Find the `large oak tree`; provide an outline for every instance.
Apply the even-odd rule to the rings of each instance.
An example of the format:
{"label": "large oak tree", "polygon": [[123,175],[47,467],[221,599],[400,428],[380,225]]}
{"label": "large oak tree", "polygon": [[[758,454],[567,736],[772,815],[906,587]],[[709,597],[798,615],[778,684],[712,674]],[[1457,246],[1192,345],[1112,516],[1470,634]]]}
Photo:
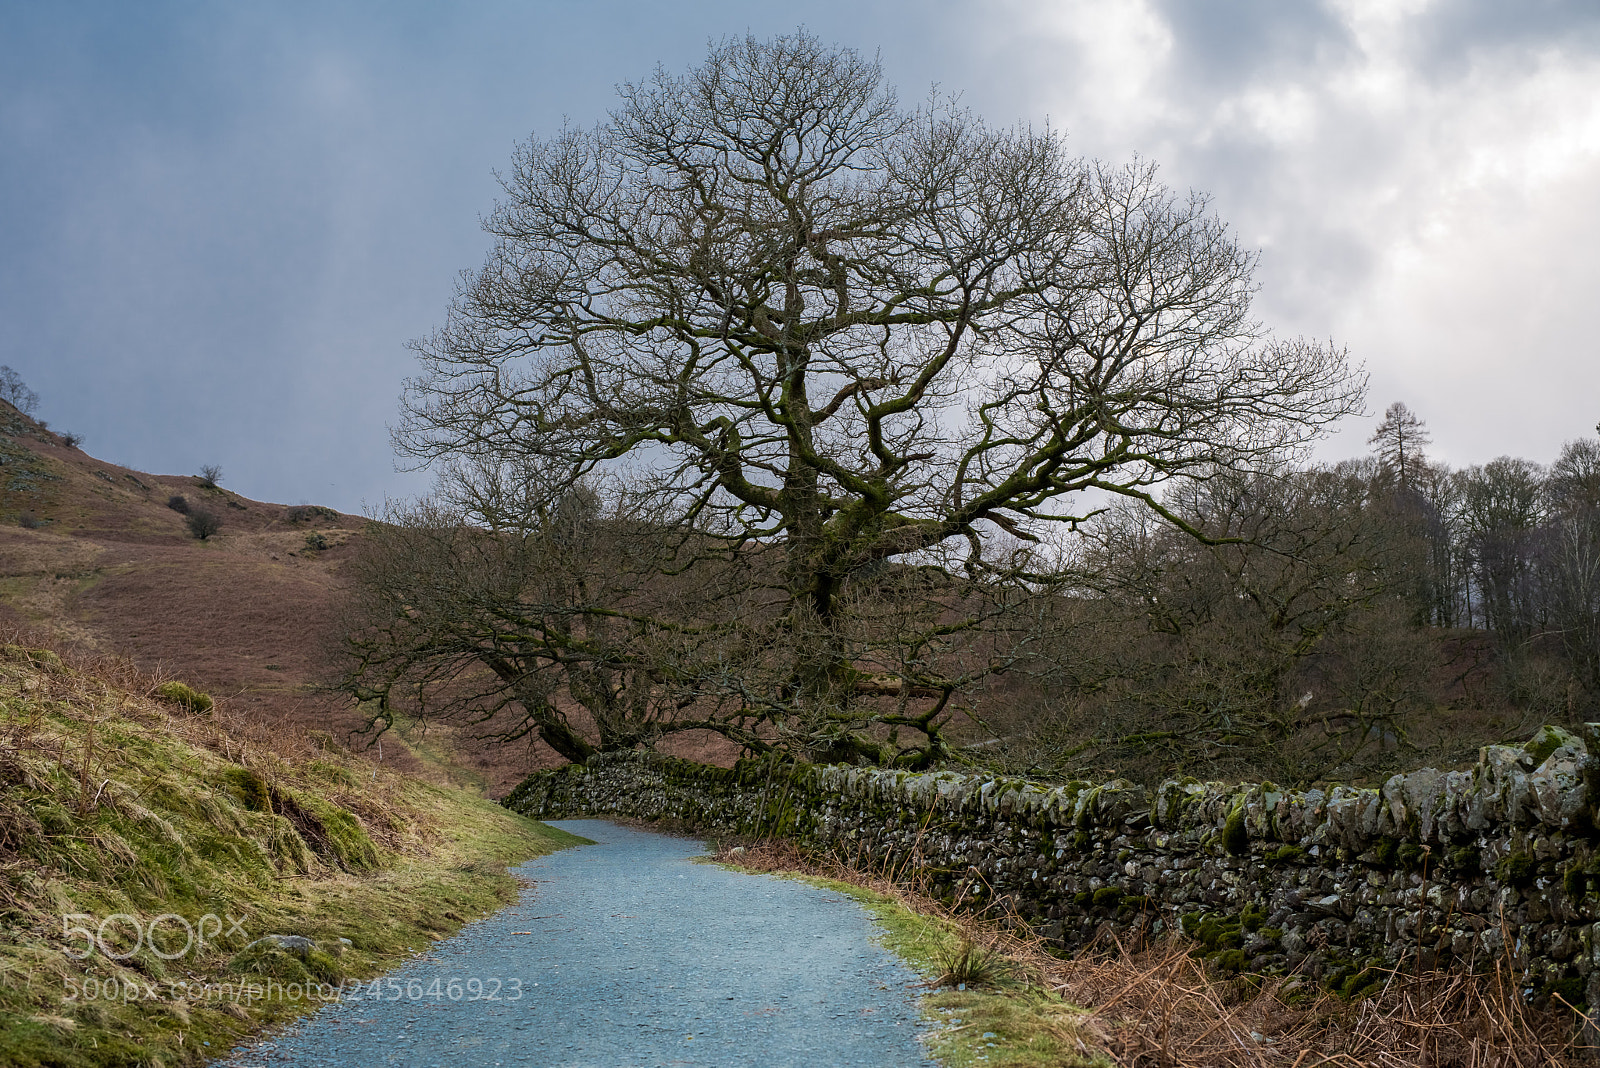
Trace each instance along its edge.
{"label": "large oak tree", "polygon": [[[554,493],[622,479],[695,548],[761,554],[769,602],[712,657],[677,676],[737,705],[747,737],[791,742],[814,755],[926,761],[939,755],[938,716],[959,687],[1010,662],[1018,643],[953,638],[997,619],[998,590],[1026,591],[1043,564],[1030,547],[1071,526],[1106,492],[1161,510],[1157,489],[1173,477],[1252,467],[1304,445],[1323,425],[1359,407],[1363,382],[1339,350],[1301,340],[1274,340],[1250,314],[1254,263],[1198,195],[1171,192],[1146,162],[1114,167],[1074,157],[1055,130],[992,126],[944,100],[903,108],[873,60],[802,33],[767,40],[727,39],[695,69],[627,84],[607,122],[520,145],[487,228],[495,244],[482,268],[464,276],[446,326],[416,345],[425,372],[410,383],[397,444],[417,460],[539,466]],[[926,610],[890,618],[911,589]],[[914,727],[916,743],[885,742],[888,728]]]}

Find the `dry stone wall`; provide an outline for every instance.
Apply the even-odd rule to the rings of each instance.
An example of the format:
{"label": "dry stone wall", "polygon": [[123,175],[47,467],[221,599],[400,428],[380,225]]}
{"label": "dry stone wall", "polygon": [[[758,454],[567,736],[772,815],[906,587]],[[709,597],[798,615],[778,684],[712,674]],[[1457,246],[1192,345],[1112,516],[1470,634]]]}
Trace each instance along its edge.
{"label": "dry stone wall", "polygon": [[1154,934],[1177,925],[1198,939],[1197,950],[1223,969],[1297,973],[1347,993],[1357,993],[1392,965],[1508,960],[1521,975],[1526,995],[1600,1005],[1600,842],[1594,802],[1600,795],[1600,730],[1591,724],[1585,740],[1547,726],[1525,746],[1489,746],[1471,770],[1398,774],[1381,787],[1294,791],[1267,783],[1232,785],[1185,780],[1165,782],[1153,796],[1129,782],[1055,784],[949,773],[919,774],[863,768],[742,762],[733,769],[714,768],[641,751],[596,756],[593,761],[531,776],[504,803],[534,818],[613,816],[675,821],[711,833],[784,836],[918,882],[949,903],[1011,913],[1066,949],[1083,945],[1104,929]]}

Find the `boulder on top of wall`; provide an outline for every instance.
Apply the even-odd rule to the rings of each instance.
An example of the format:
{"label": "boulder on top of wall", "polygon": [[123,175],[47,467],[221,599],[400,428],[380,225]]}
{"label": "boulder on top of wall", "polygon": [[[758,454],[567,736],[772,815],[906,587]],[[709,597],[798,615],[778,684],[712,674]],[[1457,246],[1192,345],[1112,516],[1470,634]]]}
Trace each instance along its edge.
{"label": "boulder on top of wall", "polygon": [[1585,752],[1585,744],[1579,737],[1557,726],[1546,725],[1541,727],[1523,747],[1534,766],[1544,763],[1557,749],[1568,748],[1581,752]]}
{"label": "boulder on top of wall", "polygon": [[882,771],[873,778],[871,797],[875,800],[894,803],[900,802],[904,795],[903,784],[910,777],[910,773],[903,771]]}
{"label": "boulder on top of wall", "polygon": [[1288,841],[1290,832],[1290,815],[1299,794],[1289,790],[1273,790],[1270,797],[1264,798],[1264,814],[1265,824],[1262,837],[1284,841]]}
{"label": "boulder on top of wall", "polygon": [[950,775],[948,773],[908,775],[900,784],[901,795],[917,807],[924,809],[931,809],[937,799],[941,775]]}
{"label": "boulder on top of wall", "polygon": [[1241,806],[1243,793],[1247,792],[1250,786],[1242,784],[1217,784],[1219,788],[1212,791],[1203,802],[1200,811],[1204,812],[1211,830],[1220,830]]}
{"label": "boulder on top of wall", "polygon": [[1155,799],[1154,816],[1157,826],[1167,830],[1178,830],[1185,814],[1196,806],[1207,794],[1210,787],[1220,785],[1203,783],[1193,778],[1186,778],[1179,780],[1166,780],[1158,786]]}
{"label": "boulder on top of wall", "polygon": [[1589,757],[1583,745],[1574,739],[1573,743],[1565,743],[1552,750],[1542,763],[1527,778],[1540,820],[1550,826],[1566,829],[1587,821],[1588,795],[1585,771]]}
{"label": "boulder on top of wall", "polygon": [[1469,831],[1483,829],[1488,825],[1482,818],[1481,811],[1474,815],[1468,802],[1474,788],[1475,776],[1472,771],[1452,771],[1446,773],[1436,811],[1433,815],[1433,824],[1440,837],[1459,836]]}
{"label": "boulder on top of wall", "polygon": [[934,807],[943,809],[952,813],[958,813],[965,810],[968,799],[974,791],[973,780],[966,776],[951,773],[940,777],[936,785]]}
{"label": "boulder on top of wall", "polygon": [[1410,837],[1414,832],[1423,840],[1431,840],[1433,836],[1436,810],[1444,794],[1445,774],[1437,769],[1425,768],[1414,772],[1397,774],[1387,780],[1381,790],[1384,811],[1380,820],[1380,832],[1388,835]]}
{"label": "boulder on top of wall", "polygon": [[[1585,723],[1582,728],[1582,735],[1585,745],[1587,758],[1582,764],[1582,772],[1590,799],[1600,800],[1600,723]],[[1600,821],[1595,822],[1600,826]]]}
{"label": "boulder on top of wall", "polygon": [[987,811],[1007,817],[1031,813],[1038,804],[1038,799],[1044,792],[1043,788],[1026,780],[1014,779],[996,779],[985,783],[982,792],[983,803]]}
{"label": "boulder on top of wall", "polygon": [[828,769],[835,774],[836,792],[847,797],[859,797],[859,786],[863,778],[861,769],[850,766],[832,766]]}
{"label": "boulder on top of wall", "polygon": [[1405,779],[1401,795],[1403,801],[1409,809],[1409,816],[1415,819],[1418,833],[1423,841],[1441,841],[1443,837],[1439,823],[1439,816],[1444,810],[1446,802],[1446,792],[1450,779],[1450,773],[1429,768],[1408,774]]}
{"label": "boulder on top of wall", "polygon": [[1010,807],[1010,812],[1018,818],[1032,822],[1043,812],[1048,788],[1032,781],[1022,780],[1014,780],[1014,790],[1009,795],[1007,801]]}
{"label": "boulder on top of wall", "polygon": [[1105,785],[1100,791],[1096,801],[1096,822],[1104,827],[1138,818],[1147,824],[1150,805],[1149,794],[1143,787],[1126,779],[1115,779]]}
{"label": "boulder on top of wall", "polygon": [[1281,803],[1276,821],[1276,836],[1288,843],[1309,837],[1323,827],[1325,820],[1326,793],[1318,788],[1302,792],[1294,792],[1287,794]]}
{"label": "boulder on top of wall", "polygon": [[1265,840],[1274,837],[1274,820],[1278,807],[1285,797],[1285,791],[1270,782],[1263,782],[1250,788],[1243,802],[1243,814],[1245,829],[1250,839]]}
{"label": "boulder on top of wall", "polygon": [[1381,799],[1377,791],[1346,786],[1334,786],[1325,805],[1327,839],[1357,853],[1364,851],[1368,842],[1375,835]]}
{"label": "boulder on top of wall", "polygon": [[1222,826],[1236,806],[1236,795],[1238,788],[1216,782],[1207,782],[1196,796],[1184,815],[1183,822],[1197,828],[1204,828],[1208,833]]}
{"label": "boulder on top of wall", "polygon": [[1039,798],[1038,805],[1040,817],[1045,823],[1059,825],[1069,820],[1076,792],[1072,788],[1075,784],[1051,787],[1044,791]]}
{"label": "boulder on top of wall", "polygon": [[1101,785],[1088,787],[1077,794],[1072,813],[1072,822],[1079,827],[1110,826],[1121,822],[1136,811],[1148,811],[1150,798],[1142,788],[1127,780],[1116,779]]}
{"label": "boulder on top of wall", "polygon": [[1003,814],[1010,810],[1009,798],[1016,789],[1016,784],[1010,780],[994,778],[985,778],[977,788],[978,801],[982,811],[990,815]]}
{"label": "boulder on top of wall", "polygon": [[1526,822],[1526,810],[1532,798],[1526,775],[1536,767],[1530,754],[1520,746],[1490,745],[1481,748],[1476,773],[1474,809],[1481,806],[1482,816],[1490,823],[1502,821]]}
{"label": "boulder on top of wall", "polygon": [[1057,826],[1071,826],[1074,822],[1078,797],[1086,790],[1092,789],[1094,784],[1080,780],[1073,780],[1048,791],[1042,803],[1046,819]]}

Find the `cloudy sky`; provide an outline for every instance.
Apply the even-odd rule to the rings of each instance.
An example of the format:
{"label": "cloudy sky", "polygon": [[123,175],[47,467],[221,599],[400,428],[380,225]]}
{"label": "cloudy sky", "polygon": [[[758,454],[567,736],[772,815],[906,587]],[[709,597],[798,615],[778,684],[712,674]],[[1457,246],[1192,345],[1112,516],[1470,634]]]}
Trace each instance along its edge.
{"label": "cloudy sky", "polygon": [[[404,343],[441,322],[457,272],[477,264],[488,244],[478,228],[516,141],[604,117],[618,82],[699,61],[710,37],[809,28],[827,40],[877,53],[908,100],[937,82],[994,122],[1053,123],[1087,156],[1157,160],[1169,184],[1204,190],[1247,245],[1261,250],[1259,315],[1278,332],[1335,340],[1370,370],[1372,412],[1401,399],[1430,422],[1436,456],[1459,466],[1510,453],[1546,462],[1600,417],[1600,11],[1594,0],[1072,0],[743,2],[281,2],[257,4],[0,0],[0,356],[42,396],[39,414],[107,460],[166,474],[222,464],[228,486],[257,499],[321,502],[354,511],[424,488],[425,478],[395,472],[386,430],[413,360]],[[1362,453],[1375,419],[1354,420],[1321,449],[1327,459]]]}

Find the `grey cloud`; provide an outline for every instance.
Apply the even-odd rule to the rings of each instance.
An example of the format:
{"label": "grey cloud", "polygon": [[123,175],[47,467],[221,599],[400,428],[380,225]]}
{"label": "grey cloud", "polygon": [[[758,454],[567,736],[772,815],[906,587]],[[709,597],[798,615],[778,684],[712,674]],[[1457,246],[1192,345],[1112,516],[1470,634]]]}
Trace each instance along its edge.
{"label": "grey cloud", "polygon": [[1153,6],[1173,33],[1175,52],[1170,78],[1191,91],[1224,91],[1246,85],[1268,74],[1304,71],[1346,61],[1357,48],[1343,23],[1322,5],[1284,3],[1279,0],[1160,0]]}
{"label": "grey cloud", "polygon": [[1451,0],[1431,5],[1407,23],[1406,45],[1419,71],[1438,81],[1463,76],[1473,63],[1489,55],[1519,54],[1531,58],[1534,52],[1550,49],[1575,54],[1591,55],[1600,50],[1600,7],[1591,0],[1518,0],[1513,4],[1498,0]]}
{"label": "grey cloud", "polygon": [[[616,82],[698,59],[711,36],[789,31],[801,17],[791,6],[715,0],[688,6],[621,0],[576,3],[505,0],[450,6],[410,0],[285,0],[274,4],[196,5],[178,0],[88,0],[72,4],[0,4],[0,361],[17,367],[42,397],[41,413],[57,426],[84,432],[97,455],[136,467],[176,473],[219,461],[240,493],[292,502],[306,496],[350,510],[421,484],[392,472],[386,424],[394,419],[401,380],[415,368],[405,343],[442,320],[456,272],[479,261],[486,241],[477,224],[498,193],[492,170],[506,165],[514,142],[573,121],[594,122],[613,102]],[[871,51],[879,42],[910,92],[934,79],[925,44],[951,4],[898,1],[872,6],[825,0],[803,16],[822,35]]]}

